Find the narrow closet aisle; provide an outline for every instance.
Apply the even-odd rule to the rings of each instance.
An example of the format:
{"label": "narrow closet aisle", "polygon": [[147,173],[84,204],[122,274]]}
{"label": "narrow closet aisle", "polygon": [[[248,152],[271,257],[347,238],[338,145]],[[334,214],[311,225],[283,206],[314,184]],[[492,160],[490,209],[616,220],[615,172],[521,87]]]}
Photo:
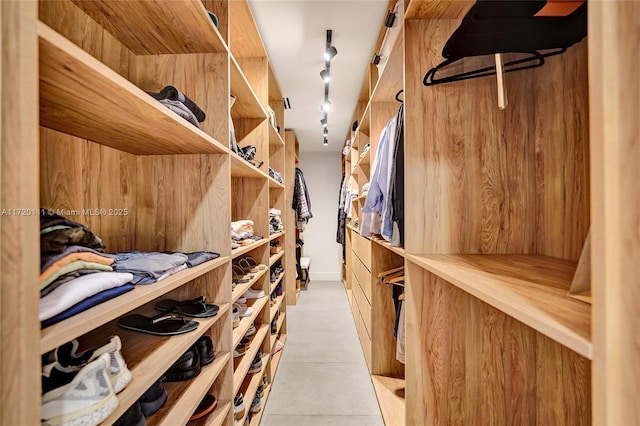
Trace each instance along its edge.
{"label": "narrow closet aisle", "polygon": [[338,281],[312,282],[308,290],[301,293],[297,305],[287,307],[288,339],[267,403],[261,424],[265,426],[285,426],[289,425],[320,426],[338,425],[343,426],[365,426],[384,425],[356,330],[343,284]]}

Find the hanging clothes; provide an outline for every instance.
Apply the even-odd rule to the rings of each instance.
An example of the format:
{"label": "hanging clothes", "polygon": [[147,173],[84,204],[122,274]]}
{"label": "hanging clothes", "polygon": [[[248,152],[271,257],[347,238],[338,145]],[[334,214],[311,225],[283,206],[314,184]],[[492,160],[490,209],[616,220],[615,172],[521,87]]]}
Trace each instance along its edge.
{"label": "hanging clothes", "polygon": [[344,193],[346,189],[345,184],[345,173],[343,173],[342,176],[340,188],[338,214],[338,225],[336,238],[336,242],[344,246],[346,238],[346,214],[344,210]]}
{"label": "hanging clothes", "polygon": [[295,173],[296,173],[294,185],[294,191],[292,207],[296,212],[296,227],[303,232],[305,226],[313,216],[311,210],[311,202],[310,198],[302,170],[296,168]]}
{"label": "hanging clothes", "polygon": [[400,107],[396,116],[396,124],[395,150],[393,160],[395,167],[392,172],[391,184],[392,220],[392,227],[391,246],[404,247],[404,103]]}

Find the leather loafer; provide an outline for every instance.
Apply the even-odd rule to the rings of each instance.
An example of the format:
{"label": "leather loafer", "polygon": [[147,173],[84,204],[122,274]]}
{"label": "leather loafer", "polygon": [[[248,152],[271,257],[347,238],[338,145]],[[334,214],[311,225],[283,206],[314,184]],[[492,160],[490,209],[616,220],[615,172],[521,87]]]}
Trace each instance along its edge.
{"label": "leather loafer", "polygon": [[188,350],[169,368],[165,374],[165,381],[168,382],[185,381],[197,376],[200,372],[201,368],[200,363],[200,358],[197,349],[193,346]]}
{"label": "leather loafer", "polygon": [[114,426],[145,426],[146,422],[141,409],[140,403],[137,401],[126,411],[114,424]]}
{"label": "leather loafer", "polygon": [[209,336],[203,334],[194,345],[199,355],[200,361],[200,366],[204,366],[209,364],[213,362],[215,358],[215,353],[213,345],[212,340]]}
{"label": "leather loafer", "polygon": [[[155,413],[163,406],[167,399],[167,393],[164,387],[162,379],[159,379],[140,397],[139,402],[141,410],[144,416],[148,417]],[[127,425],[129,423],[123,423]]]}

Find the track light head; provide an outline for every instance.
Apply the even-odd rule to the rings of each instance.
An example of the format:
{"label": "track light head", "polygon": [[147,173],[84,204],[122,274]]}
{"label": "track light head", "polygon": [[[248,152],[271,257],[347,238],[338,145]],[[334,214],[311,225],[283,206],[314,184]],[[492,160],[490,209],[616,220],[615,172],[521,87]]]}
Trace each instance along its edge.
{"label": "track light head", "polygon": [[327,126],[327,118],[325,117],[320,120],[321,124],[323,127],[324,128],[328,127]]}
{"label": "track light head", "polygon": [[328,146],[328,140],[325,138],[323,142],[324,147],[325,146]]}
{"label": "track light head", "polygon": [[327,113],[330,111],[331,107],[331,103],[329,100],[325,100],[321,107],[322,112]]}
{"label": "track light head", "polygon": [[330,45],[326,50],[324,54],[324,57],[326,61],[330,61],[331,59],[337,55],[337,49],[334,47],[336,46]]}
{"label": "track light head", "polygon": [[328,130],[326,127],[324,130],[324,134],[323,134],[326,139],[328,136]]}
{"label": "track light head", "polygon": [[327,69],[323,69],[320,73],[320,75],[322,79],[325,84],[329,83],[330,79],[330,74],[328,70]]}

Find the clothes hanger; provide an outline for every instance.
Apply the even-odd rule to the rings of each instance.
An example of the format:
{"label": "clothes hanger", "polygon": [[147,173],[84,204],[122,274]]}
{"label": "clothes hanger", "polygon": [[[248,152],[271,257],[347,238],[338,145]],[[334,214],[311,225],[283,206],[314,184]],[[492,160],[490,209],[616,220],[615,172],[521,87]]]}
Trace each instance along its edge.
{"label": "clothes hanger", "polygon": [[400,99],[399,96],[403,93],[403,89],[399,90],[395,96],[396,101],[401,102],[399,103],[403,103],[403,99]]}
{"label": "clothes hanger", "polygon": [[405,280],[405,276],[403,274],[403,276],[392,278],[388,280],[387,281],[388,284],[398,285],[404,287]]}
{"label": "clothes hanger", "polygon": [[404,271],[399,271],[392,274],[386,276],[380,279],[380,281],[384,284],[390,284],[389,280],[392,279],[402,277],[404,277]]}
{"label": "clothes hanger", "polygon": [[381,272],[378,274],[378,278],[381,279],[392,274],[394,274],[398,272],[404,271],[404,265],[402,266]]}

